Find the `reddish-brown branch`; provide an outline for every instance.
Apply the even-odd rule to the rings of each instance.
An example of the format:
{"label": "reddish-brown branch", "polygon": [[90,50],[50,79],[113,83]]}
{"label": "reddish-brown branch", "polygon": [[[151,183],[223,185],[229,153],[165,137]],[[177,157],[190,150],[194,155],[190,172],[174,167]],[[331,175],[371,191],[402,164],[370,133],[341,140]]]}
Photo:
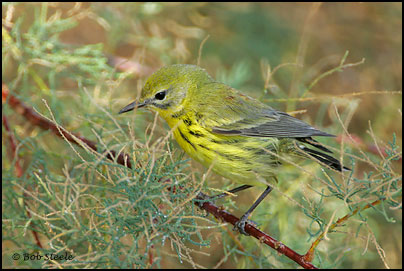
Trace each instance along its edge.
{"label": "reddish-brown branch", "polygon": [[[282,243],[271,237],[265,233],[261,231],[254,226],[247,222],[245,229],[246,232],[251,236],[257,239],[261,242],[266,244],[280,253],[284,255],[297,263],[301,266],[307,269],[317,269],[314,265],[307,261],[305,259],[304,255],[299,254]],[[217,218],[229,223],[235,225],[239,218],[231,214],[222,208],[218,207],[210,201],[203,201],[208,197],[201,192],[196,198],[198,200],[194,203],[202,209],[212,214]]]}
{"label": "reddish-brown branch", "polygon": [[[39,115],[31,108],[27,106],[22,102],[14,96],[9,94],[8,88],[3,82],[2,87],[2,97],[3,103],[7,102],[15,111],[23,116],[33,124],[33,125],[38,126],[45,130],[50,130],[56,135],[60,137],[65,138],[69,141],[78,145],[80,145],[78,141],[74,140],[76,138],[80,139],[83,142],[89,147],[95,151],[102,153],[106,152],[97,150],[96,143],[81,136],[79,134],[66,132],[58,128],[55,124]],[[120,153],[117,158],[117,162],[122,165],[125,165],[125,160],[127,167],[132,168],[129,155],[122,153]],[[106,157],[111,160],[114,160],[116,156],[116,152],[112,150],[107,152]]]}
{"label": "reddish-brown branch", "polygon": [[314,252],[316,248],[320,242],[328,232],[332,231],[332,230],[346,222],[348,219],[356,214],[360,211],[363,211],[369,208],[377,205],[381,203],[383,199],[379,199],[369,204],[368,204],[361,208],[358,207],[358,208],[354,210],[350,213],[339,219],[330,226],[327,231],[325,231],[317,237],[317,239],[313,242],[311,247],[310,248],[304,256],[305,260],[311,261],[314,257]]}
{"label": "reddish-brown branch", "polygon": [[2,122],[4,127],[7,132],[7,137],[9,141],[10,145],[11,152],[13,156],[13,157],[12,161],[15,157],[15,166],[14,164],[15,172],[17,177],[21,177],[23,174],[23,172],[18,154],[17,153],[17,145],[16,140],[13,133],[9,127],[8,121],[6,116],[4,113],[2,116]]}
{"label": "reddish-brown branch", "polygon": [[[50,130],[57,136],[62,137],[61,133],[68,140],[79,145],[71,134],[83,141],[91,148],[96,151],[97,151],[95,143],[81,136],[72,133],[68,133],[58,129],[57,126],[48,120],[42,117],[15,97],[9,94],[7,87],[3,83],[2,92],[3,102],[8,101],[8,103],[14,110],[22,115],[33,124],[38,126],[46,130]],[[245,230],[249,235],[256,238],[261,242],[266,244],[305,268],[312,269],[316,269],[316,267],[305,259],[304,256],[297,253],[291,249],[250,224],[246,224]],[[201,192],[197,197],[196,205],[217,217],[218,218],[233,225],[240,219],[221,208],[208,201],[201,202],[206,197]],[[125,154],[120,154],[117,160],[117,163],[131,167],[130,160],[126,158],[130,157]],[[116,153],[113,151],[108,151],[111,155],[106,157],[110,159],[113,159]]]}

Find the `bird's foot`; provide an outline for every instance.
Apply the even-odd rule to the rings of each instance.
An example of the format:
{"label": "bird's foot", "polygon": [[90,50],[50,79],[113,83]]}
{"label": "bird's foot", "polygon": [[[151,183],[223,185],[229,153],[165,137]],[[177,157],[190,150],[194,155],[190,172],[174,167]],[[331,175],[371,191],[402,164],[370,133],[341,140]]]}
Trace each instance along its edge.
{"label": "bird's foot", "polygon": [[245,231],[246,224],[248,223],[254,226],[257,226],[257,223],[251,220],[247,219],[247,216],[242,216],[239,221],[237,221],[233,229],[233,230],[237,230],[242,234],[248,236],[250,235]]}

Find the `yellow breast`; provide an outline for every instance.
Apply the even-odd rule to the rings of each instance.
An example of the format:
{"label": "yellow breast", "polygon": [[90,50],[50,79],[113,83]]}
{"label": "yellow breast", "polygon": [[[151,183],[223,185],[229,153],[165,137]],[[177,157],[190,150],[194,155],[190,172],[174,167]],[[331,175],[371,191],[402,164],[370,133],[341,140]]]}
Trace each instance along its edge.
{"label": "yellow breast", "polygon": [[[177,118],[165,118],[170,127],[174,128],[173,133],[176,140],[183,150],[193,159],[203,164],[207,168],[211,167],[214,172],[227,178],[239,183],[257,186],[265,186],[264,182],[274,176],[274,172],[271,169],[271,161],[275,160],[270,154],[265,152],[264,148],[270,147],[273,151],[277,147],[273,144],[277,142],[275,138],[270,142],[264,139],[239,136],[228,136],[216,134],[198,124],[196,117],[190,114],[182,115]],[[272,163],[277,165],[278,162]]]}

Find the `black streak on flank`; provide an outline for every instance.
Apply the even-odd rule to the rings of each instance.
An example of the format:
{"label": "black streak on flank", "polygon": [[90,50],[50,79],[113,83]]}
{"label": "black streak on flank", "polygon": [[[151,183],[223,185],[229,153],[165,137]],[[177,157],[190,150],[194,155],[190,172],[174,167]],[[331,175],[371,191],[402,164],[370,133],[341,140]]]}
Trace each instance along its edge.
{"label": "black streak on flank", "polygon": [[211,149],[205,146],[206,145],[199,144],[198,143],[199,146],[207,150],[209,150]]}
{"label": "black streak on flank", "polygon": [[180,129],[178,129],[179,132],[182,138],[188,143],[196,150],[196,148],[194,144],[190,142],[190,140],[182,133]]}
{"label": "black streak on flank", "polygon": [[188,130],[188,132],[192,135],[196,137],[202,137],[205,136],[201,133],[196,131]]}
{"label": "black streak on flank", "polygon": [[184,118],[183,121],[186,125],[187,126],[191,126],[192,125],[192,121],[188,118]]}
{"label": "black streak on flank", "polygon": [[208,139],[213,143],[217,144],[221,144],[222,142],[223,141],[219,141],[212,138]]}

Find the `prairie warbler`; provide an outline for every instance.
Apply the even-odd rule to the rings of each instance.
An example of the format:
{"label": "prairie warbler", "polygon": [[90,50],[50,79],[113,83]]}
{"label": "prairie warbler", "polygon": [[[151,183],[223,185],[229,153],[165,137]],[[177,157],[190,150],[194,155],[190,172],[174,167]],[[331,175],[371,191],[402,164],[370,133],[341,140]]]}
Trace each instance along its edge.
{"label": "prairie warbler", "polygon": [[[168,124],[172,128],[175,139],[188,155],[205,166],[211,167],[214,172],[242,185],[228,192],[234,193],[246,189],[252,186],[262,186],[267,188],[241,218],[236,225],[241,233],[247,234],[244,229],[248,217],[271,190],[270,183],[276,181],[277,170],[282,163],[300,158],[312,158],[324,165],[338,171],[347,170],[339,161],[329,155],[330,151],[311,137],[316,136],[334,136],[317,129],[283,112],[274,109],[246,95],[231,87],[216,81],[203,69],[194,65],[178,64],[163,67],[148,78],[142,91],[140,99],[124,107],[119,113],[127,112],[137,108],[145,107],[157,112]],[[225,193],[212,198],[224,197]]]}

